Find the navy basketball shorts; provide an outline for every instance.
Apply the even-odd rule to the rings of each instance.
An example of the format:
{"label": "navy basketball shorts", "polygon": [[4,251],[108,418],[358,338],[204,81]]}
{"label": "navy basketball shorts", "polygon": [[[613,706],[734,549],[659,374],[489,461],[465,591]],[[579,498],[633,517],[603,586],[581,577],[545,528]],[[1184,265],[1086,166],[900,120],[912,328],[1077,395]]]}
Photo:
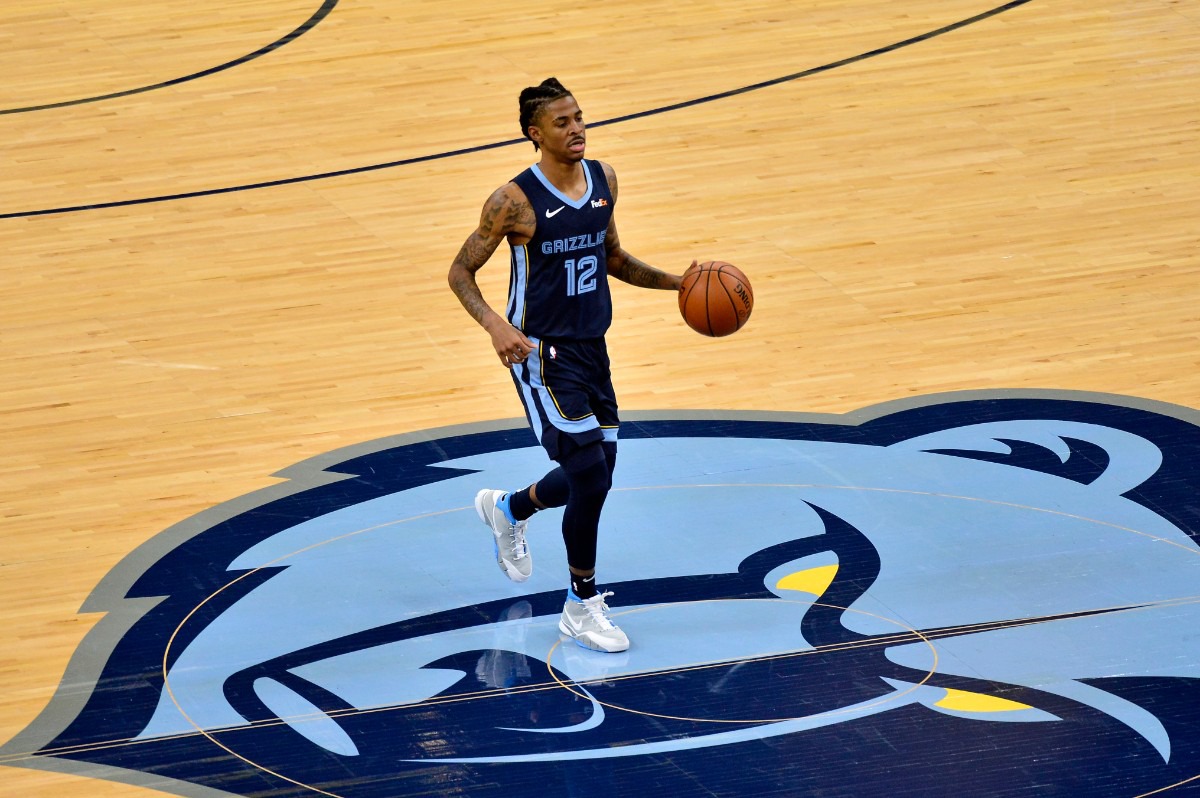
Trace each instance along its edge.
{"label": "navy basketball shorts", "polygon": [[512,376],[532,429],[552,460],[560,462],[584,446],[601,441],[616,441],[619,425],[617,401],[611,380],[610,363],[604,339],[553,341],[530,338],[536,347],[523,364],[514,364]]}

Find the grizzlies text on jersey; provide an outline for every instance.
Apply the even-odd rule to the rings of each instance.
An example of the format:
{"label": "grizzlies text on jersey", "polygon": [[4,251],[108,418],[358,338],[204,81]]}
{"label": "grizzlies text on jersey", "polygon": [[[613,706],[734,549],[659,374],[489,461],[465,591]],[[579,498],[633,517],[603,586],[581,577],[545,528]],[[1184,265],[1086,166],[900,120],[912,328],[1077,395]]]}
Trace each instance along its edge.
{"label": "grizzlies text on jersey", "polygon": [[535,164],[512,180],[526,195],[536,216],[536,230],[529,243],[512,247],[510,285],[506,316],[510,322],[528,336],[540,339],[563,340],[603,337],[611,322],[612,308],[607,276],[605,238],[615,203],[599,162],[583,160],[588,189],[579,200],[571,199],[555,187]]}

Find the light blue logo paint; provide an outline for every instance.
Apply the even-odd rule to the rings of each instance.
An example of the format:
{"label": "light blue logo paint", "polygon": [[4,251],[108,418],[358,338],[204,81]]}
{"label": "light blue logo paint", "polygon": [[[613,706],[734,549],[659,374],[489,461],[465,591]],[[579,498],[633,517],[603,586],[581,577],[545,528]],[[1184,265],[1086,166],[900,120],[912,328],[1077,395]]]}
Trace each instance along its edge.
{"label": "light blue logo paint", "polygon": [[[661,778],[666,794],[696,795],[757,789],[746,768],[775,772],[778,782],[815,788],[852,777],[865,789],[954,795],[972,777],[998,791],[1043,783],[1108,795],[1113,775],[1095,761],[1096,746],[1109,746],[1122,768],[1122,796],[1183,782],[1200,772],[1196,741],[1200,551],[1195,543],[1198,431],[1191,411],[1110,397],[1058,395],[960,396],[833,417],[766,415],[696,419],[626,419],[615,483],[602,520],[599,578],[633,647],[619,656],[587,652],[559,639],[556,624],[566,580],[558,511],[541,513],[529,524],[535,574],[523,585],[509,584],[494,566],[489,531],[477,520],[470,500],[481,487],[519,488],[546,470],[545,455],[524,430],[472,428],[378,442],[294,467],[287,484],[210,511],[135,552],[97,590],[85,609],[111,612],[83,648],[48,714],[4,749],[10,764],[42,766],[160,785],[185,794],[397,795],[438,784],[473,795],[615,790]],[[900,775],[861,766],[892,755],[907,763]],[[72,673],[95,686],[84,696],[69,683]],[[1030,771],[1030,757],[1053,760]]]}

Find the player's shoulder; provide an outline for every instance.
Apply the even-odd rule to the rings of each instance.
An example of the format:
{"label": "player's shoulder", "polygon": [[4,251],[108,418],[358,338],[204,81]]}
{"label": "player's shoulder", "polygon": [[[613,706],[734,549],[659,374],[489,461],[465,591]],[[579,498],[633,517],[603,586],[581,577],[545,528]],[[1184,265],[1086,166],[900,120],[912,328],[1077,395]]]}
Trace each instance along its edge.
{"label": "player's shoulder", "polygon": [[593,162],[598,165],[604,176],[611,192],[615,198],[617,191],[617,179],[615,169],[608,163],[597,160]]}
{"label": "player's shoulder", "polygon": [[532,206],[527,196],[517,183],[510,181],[495,189],[485,202],[485,209],[490,209],[494,211],[515,211]]}
{"label": "player's shoulder", "polygon": [[487,235],[529,234],[536,221],[532,205],[526,195],[516,183],[510,181],[493,191],[485,202],[481,215],[480,229]]}
{"label": "player's shoulder", "polygon": [[489,198],[489,201],[497,201],[502,202],[506,201],[529,202],[528,198],[524,191],[515,181],[509,181],[496,189]]}
{"label": "player's shoulder", "polygon": [[594,162],[602,171],[605,177],[611,182],[615,180],[616,174],[615,169],[609,164],[603,161],[595,160]]}

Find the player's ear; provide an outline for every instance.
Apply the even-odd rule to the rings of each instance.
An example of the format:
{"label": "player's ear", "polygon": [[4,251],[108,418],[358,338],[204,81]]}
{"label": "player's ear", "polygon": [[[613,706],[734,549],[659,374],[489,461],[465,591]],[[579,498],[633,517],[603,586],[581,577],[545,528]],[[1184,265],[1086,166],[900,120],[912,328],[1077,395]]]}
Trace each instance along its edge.
{"label": "player's ear", "polygon": [[543,142],[543,136],[539,127],[535,125],[530,125],[527,129],[527,136],[533,141],[535,145],[540,146]]}

